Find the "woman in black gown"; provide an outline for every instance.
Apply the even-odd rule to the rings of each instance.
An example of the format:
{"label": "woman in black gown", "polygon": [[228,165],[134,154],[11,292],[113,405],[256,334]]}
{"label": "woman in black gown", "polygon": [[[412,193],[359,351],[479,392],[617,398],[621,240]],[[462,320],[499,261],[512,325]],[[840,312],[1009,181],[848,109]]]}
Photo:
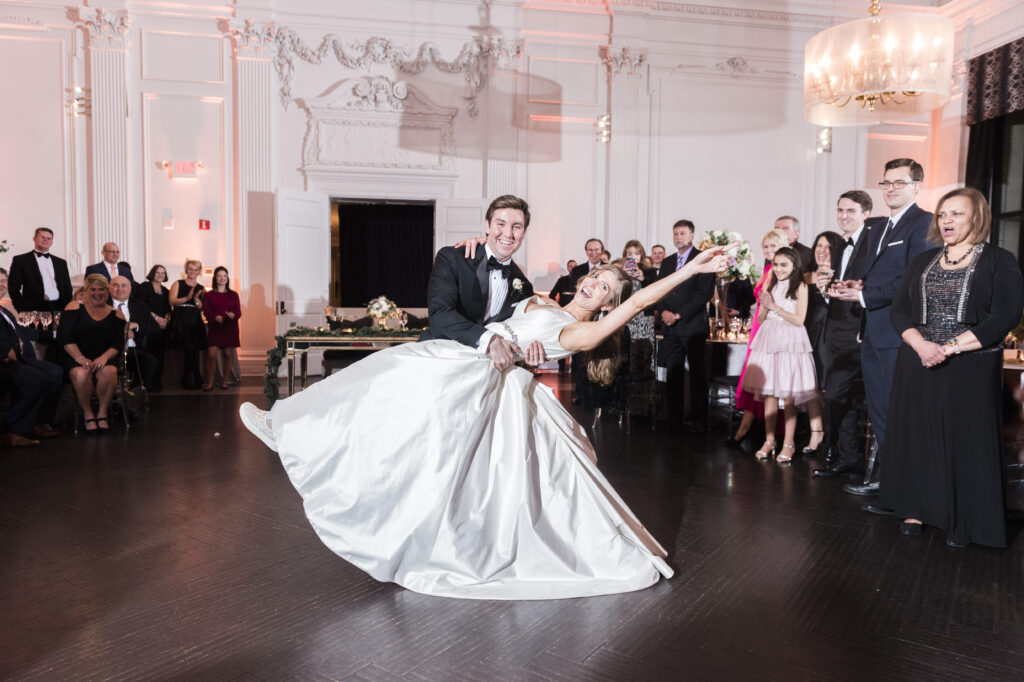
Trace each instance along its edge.
{"label": "woman in black gown", "polygon": [[1024,280],[1014,254],[988,243],[992,214],[982,194],[970,187],[947,192],[938,203],[928,239],[945,245],[919,255],[906,270],[892,303],[891,320],[903,339],[896,366],[882,465],[880,504],[904,520],[899,528],[904,535],[919,535],[924,523],[944,530],[947,546],[962,547],[970,543],[1006,548],[1002,475],[1001,388],[1003,338],[1020,322],[1024,303]]}
{"label": "woman in black gown", "polygon": [[166,348],[166,331],[170,318],[170,310],[169,291],[164,284],[167,280],[167,272],[164,266],[156,264],[150,270],[146,277],[147,283],[140,285],[137,290],[137,298],[146,303],[150,310],[157,328],[146,336],[146,350],[156,358],[157,366],[151,385],[147,387],[150,392],[160,392],[162,388],[162,378],[163,374]]}

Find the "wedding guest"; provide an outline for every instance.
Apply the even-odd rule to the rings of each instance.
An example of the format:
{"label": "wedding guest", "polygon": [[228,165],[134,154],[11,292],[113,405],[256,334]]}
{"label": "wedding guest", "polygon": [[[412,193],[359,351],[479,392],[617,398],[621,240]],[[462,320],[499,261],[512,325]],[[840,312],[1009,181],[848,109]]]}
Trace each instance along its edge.
{"label": "wedding guest", "polygon": [[219,266],[214,270],[213,287],[203,297],[208,326],[207,381],[203,391],[211,391],[213,388],[219,354],[221,357],[223,370],[220,389],[228,389],[228,375],[231,368],[237,360],[237,349],[240,345],[238,320],[241,314],[239,294],[230,289],[229,273],[224,266]]}
{"label": "wedding guest", "polygon": [[549,294],[552,299],[558,301],[560,305],[564,305],[571,301],[573,293],[575,290],[575,282],[572,281],[570,273],[577,267],[577,262],[573,259],[569,259],[566,264],[567,274],[559,277],[556,281]]}
{"label": "wedding guest", "polygon": [[184,354],[184,364],[181,385],[187,389],[197,389],[203,385],[199,362],[199,352],[207,349],[207,334],[201,315],[205,290],[198,280],[202,270],[202,262],[190,258],[184,263],[185,277],[175,282],[170,289],[169,300],[173,307],[168,332],[168,347],[182,350]]}
{"label": "wedding guest", "polygon": [[[818,392],[810,344],[803,324],[807,306],[807,287],[802,280],[800,257],[793,248],[784,247],[777,250],[772,261],[772,274],[768,285],[761,291],[759,317],[762,327],[752,343],[748,367],[742,385],[764,401],[766,437],[764,444],[755,454],[757,459],[765,460],[775,451],[779,463],[790,463],[795,455],[796,409],[805,404],[812,420],[816,418],[813,409]],[[781,450],[777,450],[775,435],[776,421],[780,403],[784,411],[784,440]],[[820,424],[820,409],[816,416]]]}
{"label": "wedding guest", "polygon": [[[109,430],[108,410],[115,391],[117,379],[116,358],[123,347],[125,318],[109,304],[109,285],[101,274],[91,274],[85,278],[86,301],[80,308],[64,311],[56,340],[65,350],[65,368],[68,372],[76,398],[83,412],[86,433],[103,433]],[[98,407],[93,411],[92,398],[95,394]]]}
{"label": "wedding guest", "polygon": [[[879,184],[891,215],[885,224],[870,231],[868,237],[868,262],[862,279],[841,281],[835,286],[833,295],[841,300],[859,302],[866,312],[862,328],[861,362],[871,427],[878,447],[878,458],[884,457],[888,407],[896,361],[902,341],[889,320],[892,298],[907,267],[918,255],[927,249],[926,237],[933,216],[916,205],[915,198],[924,177],[923,167],[911,158],[898,158],[885,163],[883,179]],[[846,484],[843,489],[850,494],[866,496],[878,495],[880,466],[876,466],[865,484]],[[864,506],[865,511],[885,514],[889,511],[872,504]]]}
{"label": "wedding guest", "polygon": [[[597,238],[590,238],[585,243],[585,251],[587,258],[587,262],[581,264],[570,270],[570,282],[575,292],[578,282],[592,270],[602,265],[602,259],[605,249],[603,242]],[[581,392],[585,378],[583,353],[576,353],[571,356],[571,374],[573,381],[573,392],[571,400],[572,404],[579,404]]]}
{"label": "wedding guest", "polygon": [[[0,306],[0,376],[9,384],[17,389],[21,396],[8,408],[4,418],[5,433],[0,436],[0,443],[13,447],[20,447],[38,444],[38,438],[46,438],[58,435],[51,425],[63,384],[63,372],[59,365],[39,359],[35,356],[32,344],[17,321],[15,314],[5,306]],[[8,272],[0,267],[0,299],[6,298],[8,291]]]}
{"label": "wedding guest", "polygon": [[105,277],[108,282],[114,277],[119,276],[125,277],[131,284],[134,292],[135,283],[129,264],[120,260],[120,250],[118,245],[112,242],[108,242],[102,246],[102,259],[100,262],[87,266],[84,274],[99,274]]}
{"label": "wedding guest", "polygon": [[[705,366],[705,348],[709,330],[707,306],[714,292],[715,275],[701,274],[684,282],[665,297],[659,305],[664,341],[660,348],[667,368],[666,395],[670,421],[683,421],[686,366],[689,370],[692,403],[686,426],[696,432],[704,432],[707,426],[707,380]],[[677,251],[664,259],[660,280],[670,276],[696,257],[700,252],[693,243],[695,229],[692,221],[683,219],[673,224],[673,242]]]}
{"label": "wedding guest", "polygon": [[751,391],[744,389],[744,379],[749,363],[751,346],[760,328],[760,296],[771,275],[771,263],[777,250],[788,244],[788,236],[780,230],[772,229],[763,236],[761,244],[766,263],[761,277],[753,289],[754,294],[758,301],[753,312],[745,361],[739,378],[735,404],[737,410],[743,411],[741,420],[734,435],[726,439],[726,444],[739,445],[750,433],[755,421],[764,419],[764,404]]}
{"label": "wedding guest", "polygon": [[[654,310],[652,306],[636,315],[627,325],[630,334],[631,352],[630,360],[636,364],[629,369],[634,375],[649,371],[653,372],[655,367],[654,350]],[[629,240],[623,249],[624,271],[631,281],[631,294],[638,292],[642,288],[657,280],[654,270],[643,265],[647,260],[645,249],[639,240]]]}
{"label": "wedding guest", "polygon": [[660,271],[662,263],[666,255],[666,251],[664,245],[657,244],[652,247],[650,256],[651,262],[651,267],[655,272],[656,277],[660,277]]}
{"label": "wedding guest", "polygon": [[800,257],[805,271],[814,264],[813,253],[811,249],[799,241],[800,229],[800,222],[796,217],[789,215],[785,215],[777,218],[774,224],[774,228],[783,231],[787,236],[789,240],[788,246],[796,250]]}
{"label": "wedding guest", "polygon": [[927,236],[930,243],[943,245],[917,256],[908,268],[892,301],[891,322],[903,341],[896,364],[889,413],[879,504],[904,519],[899,528],[904,535],[919,535],[923,523],[945,531],[947,546],[961,547],[974,543],[995,547],[1007,547],[1002,462],[1002,342],[1008,332],[1019,324],[1024,306],[1024,280],[1014,254],[988,242],[991,226],[991,211],[983,195],[972,187],[950,190],[939,201]]}
{"label": "wedding guest", "polygon": [[156,326],[148,335],[146,349],[156,360],[156,367],[151,381],[148,388],[150,392],[162,392],[162,380],[164,368],[167,338],[167,328],[169,324],[171,308],[168,289],[164,285],[167,281],[167,272],[164,266],[157,264],[152,267],[146,277],[146,283],[140,285],[137,291],[137,297],[149,307],[154,322]]}
{"label": "wedding guest", "polygon": [[827,455],[823,467],[813,470],[813,476],[820,478],[850,477],[859,474],[863,457],[862,430],[858,424],[857,404],[863,401],[860,336],[864,311],[859,301],[846,301],[832,295],[831,288],[834,282],[861,279],[869,261],[867,244],[869,231],[875,226],[882,230],[886,219],[869,218],[874,203],[865,191],[853,190],[842,194],[837,203],[837,225],[844,241],[841,252],[833,252],[832,272],[819,268],[816,283],[819,289],[829,293],[826,333],[830,362],[824,388]]}
{"label": "wedding guest", "polygon": [[66,261],[50,253],[54,237],[53,231],[48,227],[40,227],[35,230],[33,238],[34,250],[16,256],[12,259],[9,277],[9,291],[13,305],[20,311],[60,311],[72,298],[72,285]]}
{"label": "wedding guest", "polygon": [[65,305],[64,310],[76,309],[80,307],[84,304],[86,295],[86,290],[84,286],[80,286],[75,288],[72,300]]}
{"label": "wedding guest", "polygon": [[148,388],[151,384],[157,367],[156,358],[147,351],[150,335],[158,328],[148,304],[139,299],[131,297],[131,284],[127,277],[117,274],[110,281],[109,285],[112,305],[124,318],[129,328],[125,355],[128,363],[128,370],[135,380],[132,384],[137,384],[140,378],[143,386]]}

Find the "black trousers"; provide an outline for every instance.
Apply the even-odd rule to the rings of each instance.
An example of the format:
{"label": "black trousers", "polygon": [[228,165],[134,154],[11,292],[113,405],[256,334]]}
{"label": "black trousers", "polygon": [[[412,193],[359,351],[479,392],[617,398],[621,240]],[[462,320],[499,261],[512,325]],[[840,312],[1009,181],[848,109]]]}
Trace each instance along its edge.
{"label": "black trousers", "polygon": [[11,432],[23,435],[31,434],[34,424],[50,422],[53,418],[63,384],[64,376],[63,370],[59,365],[34,358],[23,358],[17,362],[7,364],[3,370],[10,373],[9,377],[21,395],[21,399],[14,403],[7,412],[5,422]]}
{"label": "black trousers", "polygon": [[673,421],[682,421],[685,408],[685,386],[686,364],[689,368],[691,397],[693,403],[690,407],[689,419],[694,422],[701,423],[707,420],[707,398],[708,392],[705,357],[707,333],[696,335],[679,335],[668,326],[665,331],[661,346],[662,358],[667,369],[666,386],[666,399],[668,411],[668,420]]}
{"label": "black trousers", "polygon": [[853,468],[861,464],[861,434],[857,422],[857,404],[863,397],[863,390],[861,366],[861,345],[857,340],[859,325],[856,320],[851,324],[829,323],[827,334],[827,345],[832,358],[824,387],[826,440],[838,451],[837,467]]}
{"label": "black trousers", "polygon": [[861,364],[864,380],[866,397],[873,431],[878,447],[878,457],[883,458],[887,415],[899,348],[879,348],[873,345],[867,336],[861,346]]}
{"label": "black trousers", "polygon": [[133,378],[132,385],[137,385],[140,379],[144,387],[151,388],[158,364],[156,357],[141,348],[135,347],[128,349],[127,353],[128,371]]}

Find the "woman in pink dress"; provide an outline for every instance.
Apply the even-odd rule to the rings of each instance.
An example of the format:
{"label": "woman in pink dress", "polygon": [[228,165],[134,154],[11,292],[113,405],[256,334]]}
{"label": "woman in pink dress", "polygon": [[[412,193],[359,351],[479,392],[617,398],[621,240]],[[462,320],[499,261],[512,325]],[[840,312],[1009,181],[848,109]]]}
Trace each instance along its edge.
{"label": "woman in pink dress", "polygon": [[203,391],[212,391],[219,354],[223,358],[221,386],[222,390],[228,388],[227,382],[229,373],[234,365],[236,357],[236,350],[240,345],[238,320],[241,314],[239,297],[237,293],[230,289],[230,283],[227,269],[219,265],[214,272],[213,287],[204,296],[204,310],[208,325],[207,381]]}
{"label": "woman in pink dress", "polygon": [[[741,420],[734,435],[726,439],[726,444],[733,445],[739,445],[749,433],[756,419],[764,419],[764,406],[762,402],[756,399],[753,393],[744,389],[743,380],[749,360],[751,345],[760,327],[758,316],[760,309],[760,301],[753,312],[753,320],[750,328],[747,352],[745,362],[740,375],[736,397],[736,409],[744,411]],[[774,229],[767,232],[762,239],[762,248],[766,263],[764,269],[763,275],[754,288],[755,298],[759,301],[761,293],[771,274],[771,262],[776,252],[780,248],[788,245],[788,237],[783,231]]]}
{"label": "woman in pink dress", "polygon": [[758,335],[751,343],[747,369],[744,375],[742,386],[764,402],[766,430],[766,441],[755,457],[761,460],[767,459],[776,449],[775,428],[780,401],[784,405],[785,425],[783,446],[776,459],[779,463],[791,462],[795,453],[796,408],[806,404],[812,419],[820,419],[820,406],[815,415],[812,411],[819,404],[816,399],[819,395],[811,345],[803,323],[807,312],[808,289],[800,274],[801,259],[793,248],[785,247],[777,250],[772,262],[772,274],[767,287],[761,292],[758,316],[761,326]]}

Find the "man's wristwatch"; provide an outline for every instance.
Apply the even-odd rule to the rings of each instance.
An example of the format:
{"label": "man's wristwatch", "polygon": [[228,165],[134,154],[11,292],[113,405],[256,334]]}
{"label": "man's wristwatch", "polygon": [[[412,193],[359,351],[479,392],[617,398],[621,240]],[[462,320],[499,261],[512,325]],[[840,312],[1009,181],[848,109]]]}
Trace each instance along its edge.
{"label": "man's wristwatch", "polygon": [[945,345],[949,351],[947,354],[960,354],[961,352],[958,341],[957,342],[956,336],[947,341]]}

